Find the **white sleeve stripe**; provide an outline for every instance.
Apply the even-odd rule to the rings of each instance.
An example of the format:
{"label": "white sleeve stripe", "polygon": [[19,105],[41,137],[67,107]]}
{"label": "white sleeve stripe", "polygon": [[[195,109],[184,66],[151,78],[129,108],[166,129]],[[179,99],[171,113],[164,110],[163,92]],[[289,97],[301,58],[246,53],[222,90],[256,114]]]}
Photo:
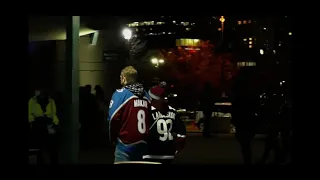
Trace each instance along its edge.
{"label": "white sleeve stripe", "polygon": [[132,96],[129,98],[120,105],[114,112],[110,118],[110,122],[111,121],[116,113],[130,100],[134,98],[137,98],[137,96]]}
{"label": "white sleeve stripe", "polygon": [[186,135],[177,134],[177,137],[186,138]]}

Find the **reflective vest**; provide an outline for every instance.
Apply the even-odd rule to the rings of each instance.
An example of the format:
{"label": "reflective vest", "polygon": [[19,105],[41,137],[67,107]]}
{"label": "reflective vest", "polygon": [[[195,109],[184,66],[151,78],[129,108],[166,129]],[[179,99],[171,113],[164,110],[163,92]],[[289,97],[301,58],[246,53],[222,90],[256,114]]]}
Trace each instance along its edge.
{"label": "reflective vest", "polygon": [[59,120],[56,114],[56,106],[54,100],[51,98],[49,98],[49,102],[46,107],[46,112],[44,113],[42,109],[40,104],[37,102],[36,97],[31,97],[28,103],[28,119],[30,123],[34,121],[36,117],[43,117],[45,114],[48,118],[52,118],[55,125],[57,125],[59,124]]}

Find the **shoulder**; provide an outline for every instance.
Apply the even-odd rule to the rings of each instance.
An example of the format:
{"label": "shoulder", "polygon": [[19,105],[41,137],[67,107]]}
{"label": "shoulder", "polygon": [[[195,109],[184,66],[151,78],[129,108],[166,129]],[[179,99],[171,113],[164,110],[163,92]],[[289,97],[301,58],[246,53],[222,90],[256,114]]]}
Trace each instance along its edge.
{"label": "shoulder", "polygon": [[30,102],[32,102],[36,100],[36,97],[34,96],[30,98],[29,101]]}
{"label": "shoulder", "polygon": [[117,89],[113,94],[112,98],[114,99],[115,98],[123,98],[127,96],[128,96],[129,92],[127,89],[123,88],[119,89]]}
{"label": "shoulder", "polygon": [[116,91],[112,94],[116,95],[114,94],[118,95],[125,94],[126,93],[126,89],[124,88],[120,88],[122,89],[116,89]]}
{"label": "shoulder", "polygon": [[128,90],[124,88],[120,88],[122,89],[118,89],[113,93],[112,98],[109,105],[109,108],[114,107],[115,107],[119,106],[123,104],[128,100],[134,97],[134,95]]}

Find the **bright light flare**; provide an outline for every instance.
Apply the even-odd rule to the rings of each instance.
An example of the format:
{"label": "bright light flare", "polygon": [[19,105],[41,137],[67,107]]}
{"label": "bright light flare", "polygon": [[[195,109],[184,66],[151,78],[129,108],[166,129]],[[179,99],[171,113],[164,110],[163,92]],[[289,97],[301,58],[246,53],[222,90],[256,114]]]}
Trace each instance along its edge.
{"label": "bright light flare", "polygon": [[225,20],[224,16],[221,16],[219,20],[220,20],[221,23],[224,23],[225,21]]}
{"label": "bright light flare", "polygon": [[156,58],[152,58],[151,61],[153,64],[157,64],[158,63],[158,59]]}
{"label": "bright light flare", "polygon": [[126,29],[123,29],[122,33],[124,38],[127,40],[130,40],[132,36],[132,31],[128,28],[124,28]]}
{"label": "bright light flare", "polygon": [[264,50],[262,49],[260,49],[260,54],[263,55],[264,54]]}

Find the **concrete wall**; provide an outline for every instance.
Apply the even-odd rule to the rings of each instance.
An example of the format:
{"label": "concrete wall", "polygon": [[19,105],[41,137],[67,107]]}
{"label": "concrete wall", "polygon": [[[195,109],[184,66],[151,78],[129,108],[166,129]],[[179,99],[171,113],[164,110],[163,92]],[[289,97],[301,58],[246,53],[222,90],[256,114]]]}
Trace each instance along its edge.
{"label": "concrete wall", "polygon": [[[79,86],[83,86],[89,84],[94,88],[95,85],[101,85],[105,92],[106,100],[110,98],[113,92],[117,87],[119,83],[119,73],[121,69],[123,64],[122,60],[118,62],[103,62],[103,50],[111,50],[123,49],[124,43],[123,39],[118,32],[114,31],[100,31],[98,41],[96,45],[90,45],[90,36],[84,36],[80,37],[79,52],[79,68],[80,82]],[[57,41],[57,56],[54,69],[54,83],[56,90],[61,92],[65,92],[65,66],[65,61],[66,57],[65,50],[65,41]]]}
{"label": "concrete wall", "polygon": [[41,41],[43,42],[38,42],[30,43],[28,46],[29,50],[28,51],[28,57],[29,55],[28,62],[28,79],[27,84],[29,93],[33,94],[34,88],[41,88],[45,90],[49,91],[54,88],[53,84],[52,84],[54,77],[53,75],[54,69],[53,67],[55,62],[56,46],[55,42],[53,41]]}

